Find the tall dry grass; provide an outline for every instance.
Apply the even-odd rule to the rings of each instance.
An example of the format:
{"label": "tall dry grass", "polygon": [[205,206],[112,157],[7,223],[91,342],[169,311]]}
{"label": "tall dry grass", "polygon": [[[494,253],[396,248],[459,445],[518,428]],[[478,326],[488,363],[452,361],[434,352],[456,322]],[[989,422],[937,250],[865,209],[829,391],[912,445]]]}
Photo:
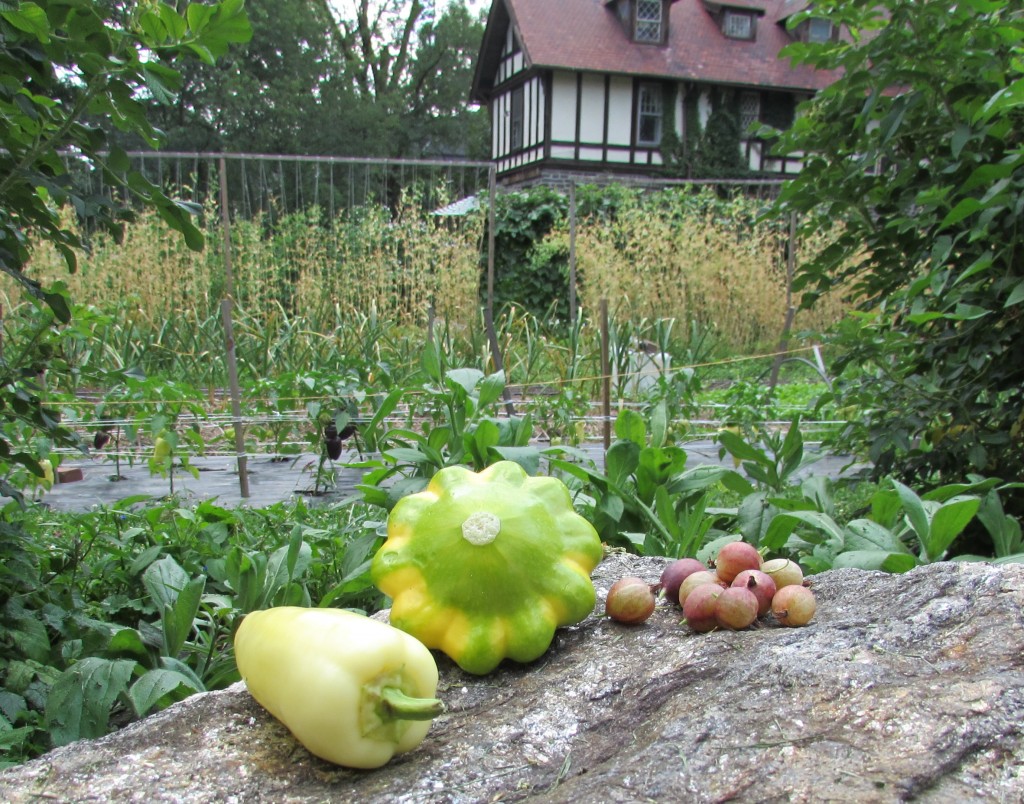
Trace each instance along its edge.
{"label": "tall dry grass", "polygon": [[[301,316],[308,327],[328,332],[347,311],[362,313],[371,310],[396,325],[425,324],[430,307],[449,320],[468,326],[477,320],[482,217],[467,218],[455,224],[423,216],[411,202],[393,219],[384,208],[356,210],[326,222],[316,207],[283,216],[267,216],[232,223],[232,268],[235,302],[248,316],[271,325],[282,316]],[[187,311],[189,318],[215,315],[227,285],[220,221],[215,209],[206,211],[206,249],[200,253],[189,251],[180,236],[149,211],[128,227],[122,244],[106,236],[96,236],[89,252],[79,254],[79,271],[70,275],[56,251],[44,245],[35,251],[28,274],[48,285],[57,279],[66,283],[74,302],[104,309],[114,306],[141,325],[158,328],[167,320]],[[18,299],[12,283],[6,279],[0,286],[9,306]]]}
{"label": "tall dry grass", "polygon": [[[285,215],[269,210],[262,216],[232,223],[232,262],[236,316],[236,346],[249,371],[259,376],[371,354],[381,326],[421,344],[429,309],[453,332],[476,334],[480,328],[479,290],[484,228],[482,214],[452,222],[423,214],[414,196],[408,196],[394,215],[380,206],[345,211],[330,221],[316,207]],[[736,355],[776,346],[787,316],[785,226],[757,223],[755,204],[741,199],[733,203],[676,192],[623,198],[612,216],[581,221],[576,238],[580,301],[585,315],[595,311],[602,296],[608,299],[618,323],[671,318],[713,331],[716,344]],[[90,253],[80,255],[80,271],[70,276],[56,252],[44,247],[36,251],[29,272],[44,283],[65,280],[74,301],[111,314],[117,322],[108,347],[124,365],[149,364],[160,370],[180,357],[180,365],[201,367],[211,383],[220,381],[208,356],[222,348],[218,309],[227,287],[218,210],[205,210],[207,249],[196,254],[153,213],[144,213],[128,227],[122,244],[97,236]],[[847,306],[834,295],[796,317],[795,328],[823,329],[841,317]],[[20,298],[8,278],[0,279],[0,301],[7,309]],[[568,239],[567,226],[552,232],[550,239]],[[822,244],[802,241],[798,247],[806,253]],[[526,346],[534,363],[539,359],[533,346]]]}
{"label": "tall dry grass", "polygon": [[[694,209],[683,194],[666,194],[654,200],[635,199],[621,207],[614,219],[584,223],[577,232],[576,248],[581,300],[585,306],[595,310],[600,298],[607,298],[617,320],[672,318],[713,328],[719,341],[738,354],[776,344],[785,324],[788,303],[787,296],[786,241],[789,233],[784,226],[755,223],[749,215],[723,221],[720,208]],[[811,310],[798,312],[795,328],[823,328],[840,318],[847,308],[838,295],[825,298]],[[820,247],[821,242],[801,242],[796,255]],[[566,237],[563,230],[551,237]]]}

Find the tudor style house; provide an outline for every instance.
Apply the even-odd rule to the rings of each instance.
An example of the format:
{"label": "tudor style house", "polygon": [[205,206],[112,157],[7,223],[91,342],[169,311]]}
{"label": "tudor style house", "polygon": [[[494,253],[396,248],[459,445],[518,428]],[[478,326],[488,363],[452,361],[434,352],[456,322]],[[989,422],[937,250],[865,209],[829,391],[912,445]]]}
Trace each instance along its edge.
{"label": "tudor style house", "polygon": [[787,174],[800,170],[800,156],[776,157],[747,128],[757,120],[783,130],[791,124],[797,104],[828,84],[832,75],[780,58],[781,49],[795,40],[819,41],[836,35],[827,20],[810,18],[794,28],[786,23],[809,5],[807,0],[493,0],[474,76],[472,99],[489,108],[492,124],[492,153],[501,183],[558,182],[572,176],[665,176],[668,153],[683,154],[708,140],[715,128],[708,125],[717,109],[732,115],[737,167],[765,174]]}

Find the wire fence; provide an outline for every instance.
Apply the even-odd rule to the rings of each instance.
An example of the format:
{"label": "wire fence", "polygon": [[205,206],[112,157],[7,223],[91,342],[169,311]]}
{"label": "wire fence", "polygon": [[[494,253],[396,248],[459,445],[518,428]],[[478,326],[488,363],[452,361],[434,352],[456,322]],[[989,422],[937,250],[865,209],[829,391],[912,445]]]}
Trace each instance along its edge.
{"label": "wire fence", "polygon": [[[131,167],[148,181],[179,198],[207,209],[220,201],[222,172],[231,215],[245,220],[265,216],[269,225],[289,214],[318,207],[329,221],[344,211],[376,206],[393,209],[414,190],[424,212],[440,212],[453,203],[487,191],[491,163],[475,161],[383,159],[355,157],[313,156],[242,153],[130,151],[128,155]],[[129,202],[121,188],[105,179],[102,170],[73,154],[62,154],[73,183],[88,194]]]}

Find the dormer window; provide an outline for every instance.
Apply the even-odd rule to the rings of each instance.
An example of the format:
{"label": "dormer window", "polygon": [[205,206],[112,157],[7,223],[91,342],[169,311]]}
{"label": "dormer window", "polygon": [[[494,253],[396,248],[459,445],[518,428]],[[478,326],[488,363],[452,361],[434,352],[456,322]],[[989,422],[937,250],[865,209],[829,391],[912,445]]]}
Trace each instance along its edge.
{"label": "dormer window", "polygon": [[722,29],[725,36],[735,39],[744,39],[749,40],[754,39],[755,29],[755,19],[752,13],[731,9],[725,9],[722,18]]}
{"label": "dormer window", "polygon": [[637,0],[635,5],[634,40],[641,43],[661,43],[664,39],[663,4],[662,0]]}

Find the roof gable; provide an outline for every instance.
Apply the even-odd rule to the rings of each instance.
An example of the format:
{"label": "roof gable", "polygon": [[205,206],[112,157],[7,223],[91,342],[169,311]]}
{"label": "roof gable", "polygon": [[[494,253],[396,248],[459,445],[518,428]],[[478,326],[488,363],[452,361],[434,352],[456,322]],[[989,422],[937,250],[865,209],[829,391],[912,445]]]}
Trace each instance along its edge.
{"label": "roof gable", "polygon": [[[511,24],[524,53],[526,63],[535,67],[668,78],[720,84],[814,91],[828,85],[834,77],[805,65],[794,66],[778,56],[781,49],[793,41],[785,26],[785,19],[793,14],[796,6],[807,5],[789,0],[676,0],[670,4],[668,39],[664,45],[632,43],[616,12],[616,0],[493,0],[474,81],[473,99],[486,101],[507,28]],[[749,10],[758,14],[756,37],[752,40],[733,40],[723,35],[717,13],[720,7]]]}

